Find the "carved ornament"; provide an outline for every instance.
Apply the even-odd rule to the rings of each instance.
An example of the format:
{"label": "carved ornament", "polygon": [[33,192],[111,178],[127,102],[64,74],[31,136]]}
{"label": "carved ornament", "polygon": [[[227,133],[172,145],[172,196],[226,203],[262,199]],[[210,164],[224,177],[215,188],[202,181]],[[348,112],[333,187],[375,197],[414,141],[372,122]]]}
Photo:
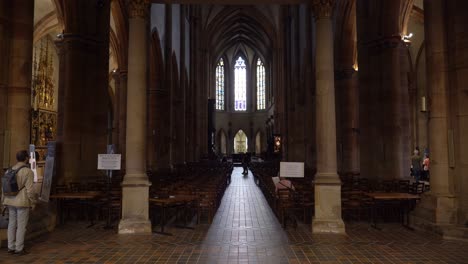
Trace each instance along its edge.
{"label": "carved ornament", "polygon": [[128,4],[129,16],[131,18],[141,18],[146,19],[148,15],[149,11],[149,0],[130,0]]}
{"label": "carved ornament", "polygon": [[330,18],[332,17],[335,1],[336,0],[312,0],[312,8],[314,16],[316,20],[321,19],[325,19]]}

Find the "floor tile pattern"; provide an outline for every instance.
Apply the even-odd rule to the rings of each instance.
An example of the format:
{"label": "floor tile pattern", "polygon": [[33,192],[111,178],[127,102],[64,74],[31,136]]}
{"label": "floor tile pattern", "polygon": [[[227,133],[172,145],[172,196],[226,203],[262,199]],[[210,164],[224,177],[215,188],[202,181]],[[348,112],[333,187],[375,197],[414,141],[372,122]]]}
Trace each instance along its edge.
{"label": "floor tile pattern", "polygon": [[408,230],[396,224],[382,224],[383,230],[376,230],[370,227],[368,223],[350,223],[346,225],[347,236],[325,235],[312,235],[310,225],[301,224],[295,229],[291,227],[283,229],[258,188],[254,183],[251,174],[243,176],[240,168],[235,168],[232,177],[232,182],[226,191],[221,204],[212,224],[203,223],[198,225],[192,224],[194,229],[182,229],[170,225],[167,230],[172,236],[158,234],[142,235],[117,235],[114,230],[103,230],[103,224],[86,229],[87,223],[69,223],[59,227],[52,233],[28,242],[27,248],[31,253],[25,256],[13,256],[6,253],[6,249],[0,250],[0,263],[158,263],[265,263],[269,264],[296,263],[413,263],[417,264],[440,263],[468,263],[468,242],[443,240],[439,237],[432,234]]}

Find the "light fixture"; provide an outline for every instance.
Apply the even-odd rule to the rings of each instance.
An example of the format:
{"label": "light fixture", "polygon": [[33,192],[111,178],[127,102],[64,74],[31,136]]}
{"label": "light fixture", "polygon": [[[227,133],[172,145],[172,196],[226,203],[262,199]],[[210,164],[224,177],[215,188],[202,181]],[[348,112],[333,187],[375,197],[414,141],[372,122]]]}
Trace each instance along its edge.
{"label": "light fixture", "polygon": [[427,97],[423,96],[421,98],[421,112],[427,112],[427,109],[426,98]]}
{"label": "light fixture", "polygon": [[413,37],[413,33],[409,33],[408,35],[404,35],[402,36],[402,40],[405,42],[410,42],[410,39]]}

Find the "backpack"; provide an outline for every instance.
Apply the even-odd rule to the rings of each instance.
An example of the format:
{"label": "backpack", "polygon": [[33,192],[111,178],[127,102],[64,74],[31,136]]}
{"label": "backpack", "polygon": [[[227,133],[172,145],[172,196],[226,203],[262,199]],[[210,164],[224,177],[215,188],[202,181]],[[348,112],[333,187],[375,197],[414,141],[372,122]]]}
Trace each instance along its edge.
{"label": "backpack", "polygon": [[24,165],[15,170],[14,170],[10,167],[5,173],[2,178],[2,189],[4,196],[16,196],[24,187],[20,189],[17,182],[16,176],[19,171],[23,168],[28,167],[27,165]]}

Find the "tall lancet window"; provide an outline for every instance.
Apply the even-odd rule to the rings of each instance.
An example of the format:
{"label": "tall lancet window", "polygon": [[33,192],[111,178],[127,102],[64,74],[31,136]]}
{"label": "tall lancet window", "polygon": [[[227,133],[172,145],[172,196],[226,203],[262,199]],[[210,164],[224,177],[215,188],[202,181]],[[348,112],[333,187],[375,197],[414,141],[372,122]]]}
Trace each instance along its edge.
{"label": "tall lancet window", "polygon": [[235,68],[234,66],[235,84],[235,89],[234,87],[235,95],[235,111],[245,111],[246,109],[246,79],[247,81],[246,74],[246,65],[244,60],[240,57],[236,60]]}
{"label": "tall lancet window", "polygon": [[260,58],[257,61],[257,110],[263,110],[266,108],[265,103],[265,68],[263,63]]}
{"label": "tall lancet window", "polygon": [[224,104],[225,106],[225,87],[224,66],[224,62],[222,58],[221,58],[218,63],[216,69],[216,109],[219,110],[223,110],[225,109]]}

